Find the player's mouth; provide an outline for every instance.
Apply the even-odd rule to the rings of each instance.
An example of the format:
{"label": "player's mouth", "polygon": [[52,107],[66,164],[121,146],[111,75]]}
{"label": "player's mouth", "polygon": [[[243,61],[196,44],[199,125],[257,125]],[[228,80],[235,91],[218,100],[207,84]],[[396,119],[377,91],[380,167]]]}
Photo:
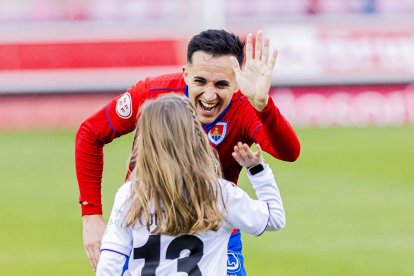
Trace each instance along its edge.
{"label": "player's mouth", "polygon": [[221,103],[217,102],[209,103],[202,100],[199,100],[198,102],[200,107],[203,112],[204,113],[209,114],[213,114],[219,105]]}

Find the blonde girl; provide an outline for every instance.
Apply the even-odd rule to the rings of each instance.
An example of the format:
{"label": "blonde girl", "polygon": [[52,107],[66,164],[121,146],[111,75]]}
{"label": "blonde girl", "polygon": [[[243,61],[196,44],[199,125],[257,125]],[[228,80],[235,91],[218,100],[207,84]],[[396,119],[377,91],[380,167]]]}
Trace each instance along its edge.
{"label": "blonde girl", "polygon": [[248,168],[248,175],[258,199],[254,200],[232,183],[222,179],[219,162],[199,122],[194,108],[188,98],[175,94],[168,94],[153,100],[148,100],[142,107],[136,130],[136,140],[131,158],[135,165],[130,180],[118,190],[111,215],[102,241],[101,254],[96,275],[121,275],[125,261],[129,258],[128,265],[130,275],[226,275],[227,267],[226,261],[228,240],[234,227],[254,235],[259,235],[266,230],[279,230],[285,226],[285,214],[281,197],[272,172],[268,165],[263,162],[260,145],[257,152],[252,152],[246,144],[237,143],[234,148],[233,156],[240,165]]}

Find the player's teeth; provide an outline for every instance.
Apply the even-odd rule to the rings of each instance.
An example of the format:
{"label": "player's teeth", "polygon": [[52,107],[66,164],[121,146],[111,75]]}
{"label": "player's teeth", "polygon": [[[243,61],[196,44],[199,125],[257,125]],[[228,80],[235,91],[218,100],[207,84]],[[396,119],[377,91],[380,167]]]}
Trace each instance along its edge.
{"label": "player's teeth", "polygon": [[202,108],[207,111],[210,111],[214,108],[205,107],[207,106],[202,105]]}
{"label": "player's teeth", "polygon": [[211,104],[203,102],[202,101],[203,106],[207,108],[212,108],[217,104]]}

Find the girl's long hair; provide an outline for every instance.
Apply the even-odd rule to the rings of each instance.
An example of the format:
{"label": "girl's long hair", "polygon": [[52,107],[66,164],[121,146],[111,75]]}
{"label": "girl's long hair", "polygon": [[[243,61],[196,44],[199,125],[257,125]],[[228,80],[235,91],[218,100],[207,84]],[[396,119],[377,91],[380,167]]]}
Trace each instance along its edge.
{"label": "girl's long hair", "polygon": [[157,221],[156,227],[150,232],[154,234],[165,234],[174,236],[181,234],[193,234],[200,231],[218,230],[223,220],[223,215],[218,207],[219,201],[223,200],[220,185],[218,180],[221,176],[220,164],[210,145],[199,121],[195,110],[189,98],[172,93],[160,97],[154,100],[148,100],[143,104],[136,131],[136,139],[131,159],[135,164],[131,176],[132,186],[131,205],[126,217],[127,226],[132,226],[137,222],[145,226],[149,231],[155,214]]}

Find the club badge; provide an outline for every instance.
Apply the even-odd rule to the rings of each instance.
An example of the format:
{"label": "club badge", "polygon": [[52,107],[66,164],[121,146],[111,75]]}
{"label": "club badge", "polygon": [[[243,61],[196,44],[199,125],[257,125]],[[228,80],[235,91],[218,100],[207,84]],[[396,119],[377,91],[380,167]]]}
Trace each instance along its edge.
{"label": "club badge", "polygon": [[218,122],[208,133],[208,138],[210,142],[216,145],[217,145],[223,141],[226,135],[227,129],[227,122]]}

